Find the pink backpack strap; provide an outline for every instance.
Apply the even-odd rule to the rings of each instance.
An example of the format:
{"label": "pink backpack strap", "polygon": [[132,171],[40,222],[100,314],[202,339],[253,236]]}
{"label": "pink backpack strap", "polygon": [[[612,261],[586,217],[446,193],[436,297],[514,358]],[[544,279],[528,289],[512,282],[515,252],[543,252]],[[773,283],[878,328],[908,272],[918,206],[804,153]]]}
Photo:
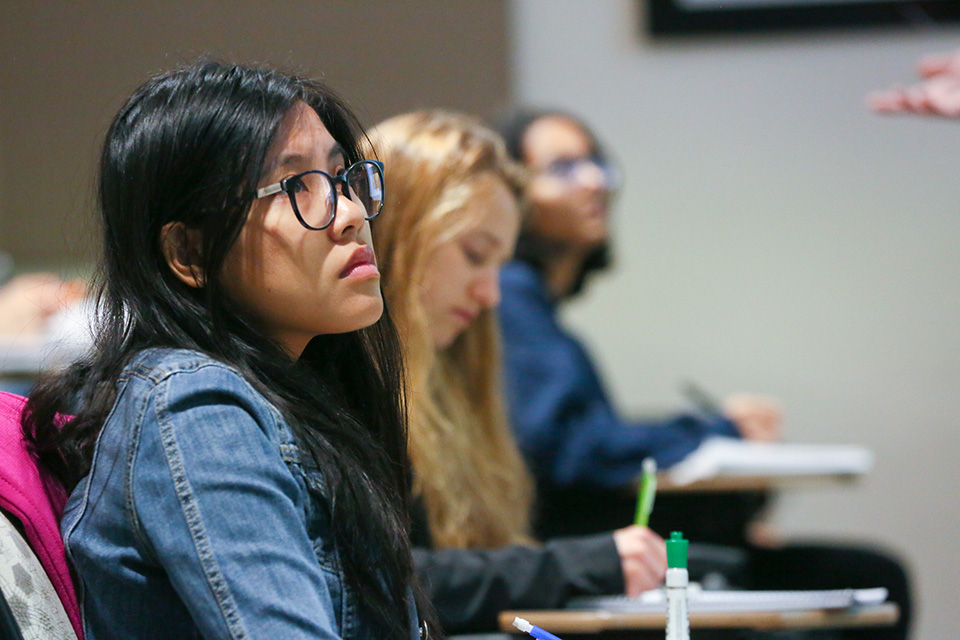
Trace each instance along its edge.
{"label": "pink backpack strap", "polygon": [[27,449],[22,433],[21,418],[27,398],[0,391],[0,506],[21,522],[27,540],[44,569],[61,600],[79,639],[83,638],[80,612],[66,557],[64,545],[59,530],[59,523],[67,498],[66,490],[50,473],[40,467]]}

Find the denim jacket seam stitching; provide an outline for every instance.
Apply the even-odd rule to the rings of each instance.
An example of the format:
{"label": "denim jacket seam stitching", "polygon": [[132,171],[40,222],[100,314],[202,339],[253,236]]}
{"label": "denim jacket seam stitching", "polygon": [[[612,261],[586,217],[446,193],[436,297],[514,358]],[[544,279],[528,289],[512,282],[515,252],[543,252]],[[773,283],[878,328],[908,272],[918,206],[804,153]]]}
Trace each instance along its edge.
{"label": "denim jacket seam stitching", "polygon": [[170,384],[167,382],[157,394],[157,421],[162,445],[173,480],[178,501],[188,526],[204,575],[233,638],[240,640],[248,637],[240,619],[239,612],[210,546],[203,522],[198,512],[191,488],[185,474],[171,423],[166,411],[166,402]]}
{"label": "denim jacket seam stitching", "polygon": [[247,383],[240,374],[234,369],[223,363],[213,360],[206,360],[202,361],[194,361],[161,368],[157,366],[149,366],[144,363],[137,363],[128,369],[131,374],[153,382],[158,385],[171,376],[182,373],[194,373],[206,367],[213,367],[222,369],[235,374],[245,383]]}
{"label": "denim jacket seam stitching", "polygon": [[156,559],[152,543],[149,542],[139,517],[133,486],[136,462],[139,451],[140,439],[143,421],[146,417],[150,401],[154,399],[157,391],[156,387],[148,392],[141,401],[141,405],[137,412],[137,417],[134,422],[130,436],[130,446],[127,455],[127,472],[125,480],[125,503],[127,510],[127,514],[131,522],[131,529],[142,546],[145,553],[155,560]]}
{"label": "denim jacket seam stitching", "polygon": [[249,382],[239,371],[225,363],[214,360],[204,360],[202,361],[195,361],[185,364],[163,369],[149,368],[150,378],[158,385],[175,375],[194,373],[206,368],[215,368],[233,374],[246,392],[260,405],[268,411],[274,420],[274,428],[284,421],[280,411],[258,391]]}
{"label": "denim jacket seam stitching", "polygon": [[279,446],[279,451],[283,460],[288,463],[299,465],[303,467],[302,459],[301,459],[299,447],[294,443],[285,443],[281,442]]}
{"label": "denim jacket seam stitching", "polygon": [[[77,564],[68,541],[79,526],[89,507],[92,475],[99,457],[103,428],[101,428],[97,435],[91,460],[91,465],[87,475],[87,482],[84,488],[82,498],[76,514],[62,536],[65,555],[71,567],[77,568]],[[80,616],[81,628],[86,630],[86,608],[83,604],[86,590],[79,572],[75,572],[76,580],[76,586]],[[116,411],[119,403],[115,402],[104,421],[104,426],[112,418]],[[117,395],[118,400],[125,389],[119,387]]]}
{"label": "denim jacket seam stitching", "polygon": [[131,375],[158,382],[172,374],[187,372],[193,372],[207,366],[216,366],[232,372],[243,379],[239,372],[227,364],[200,353],[187,350],[175,350],[190,353],[189,357],[185,355],[169,358],[174,362],[165,364],[149,362],[149,358],[137,358],[126,367],[120,376]]}
{"label": "denim jacket seam stitching", "polygon": [[274,426],[279,434],[278,425],[285,422],[283,416],[278,409],[258,392],[238,370],[225,363],[205,357],[201,358],[196,357],[200,354],[194,354],[193,358],[188,362],[167,367],[150,366],[140,361],[127,367],[124,372],[153,382],[157,385],[174,375],[182,373],[194,373],[208,367],[217,368],[235,375],[244,389],[262,405],[270,413],[274,420]]}
{"label": "denim jacket seam stitching", "polygon": [[340,583],[341,592],[343,595],[341,599],[341,610],[342,622],[341,624],[342,634],[345,639],[356,635],[357,627],[355,617],[355,609],[353,605],[353,595],[351,590],[343,578],[342,573],[338,570],[336,574],[337,579]]}

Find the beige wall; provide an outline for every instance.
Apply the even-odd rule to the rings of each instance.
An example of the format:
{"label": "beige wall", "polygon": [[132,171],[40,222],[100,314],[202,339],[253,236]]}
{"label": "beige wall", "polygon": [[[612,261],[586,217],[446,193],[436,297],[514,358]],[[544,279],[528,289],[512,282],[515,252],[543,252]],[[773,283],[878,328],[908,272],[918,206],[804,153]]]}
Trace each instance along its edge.
{"label": "beige wall", "polygon": [[960,193],[957,176],[960,122],[873,116],[863,106],[867,91],[912,79],[914,62],[921,54],[960,47],[960,29],[881,29],[654,41],[641,32],[636,0],[595,0],[586,14],[578,0],[513,0],[514,94],[525,103],[559,105],[585,116],[623,164],[626,181],[613,222],[618,264],[568,312],[568,319],[590,343],[622,408],[633,411],[682,403],[677,390],[684,379],[694,379],[717,394],[753,389],[779,397],[787,410],[786,438],[801,442],[861,442],[876,451],[876,470],[857,487],[788,492],[780,502],[775,519],[788,536],[864,540],[898,550],[913,569],[920,609],[915,639],[955,638],[960,624],[960,484],[956,475],[960,441]]}
{"label": "beige wall", "polygon": [[93,170],[102,136],[113,114],[133,89],[150,75],[207,54],[242,62],[264,62],[325,79],[355,106],[366,125],[398,112],[426,106],[441,106],[488,115],[506,102],[509,83],[504,5],[500,0],[419,0],[412,2],[366,0],[274,2],[240,1],[130,3],[116,0],[77,4],[40,0],[27,3],[0,3],[0,248],[13,254],[19,269],[47,266],[55,268],[90,261],[97,245],[92,230]]}

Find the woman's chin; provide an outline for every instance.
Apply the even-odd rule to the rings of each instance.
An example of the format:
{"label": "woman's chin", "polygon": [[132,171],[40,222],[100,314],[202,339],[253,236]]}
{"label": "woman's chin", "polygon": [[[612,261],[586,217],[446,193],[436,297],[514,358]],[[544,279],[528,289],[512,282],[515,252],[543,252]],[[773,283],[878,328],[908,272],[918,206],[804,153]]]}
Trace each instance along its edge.
{"label": "woman's chin", "polygon": [[433,339],[434,348],[438,351],[443,351],[451,347],[456,341],[462,331],[453,330],[434,326]]}
{"label": "woman's chin", "polygon": [[363,315],[359,322],[363,325],[358,328],[366,328],[371,326],[377,322],[383,316],[384,305],[382,299],[378,295],[375,300],[372,300],[368,310]]}
{"label": "woman's chin", "polygon": [[592,220],[590,224],[584,225],[582,237],[584,245],[590,248],[595,248],[603,244],[608,241],[609,235],[607,224],[605,219],[601,220]]}
{"label": "woman's chin", "polygon": [[382,317],[384,306],[378,290],[376,295],[365,296],[354,299],[338,320],[332,323],[330,329],[322,333],[345,333],[364,329],[373,325]]}

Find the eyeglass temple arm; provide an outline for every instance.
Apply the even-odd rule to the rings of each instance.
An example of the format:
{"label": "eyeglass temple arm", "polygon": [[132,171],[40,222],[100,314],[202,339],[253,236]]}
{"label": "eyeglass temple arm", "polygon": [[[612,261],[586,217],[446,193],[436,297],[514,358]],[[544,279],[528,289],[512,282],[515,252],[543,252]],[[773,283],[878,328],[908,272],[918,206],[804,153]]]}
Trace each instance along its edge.
{"label": "eyeglass temple arm", "polygon": [[278,182],[259,189],[256,192],[256,197],[259,198],[265,197],[280,192],[282,189],[282,182]]}

